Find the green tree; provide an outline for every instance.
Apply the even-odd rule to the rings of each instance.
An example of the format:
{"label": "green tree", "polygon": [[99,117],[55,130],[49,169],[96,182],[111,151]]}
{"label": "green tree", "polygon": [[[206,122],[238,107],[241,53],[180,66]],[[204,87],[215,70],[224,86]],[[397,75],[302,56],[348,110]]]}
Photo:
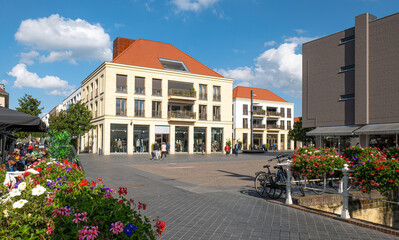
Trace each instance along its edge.
{"label": "green tree", "polygon": [[92,117],[92,113],[86,107],[83,103],[79,101],[79,102],[70,105],[66,111],[62,111],[56,116],[51,116],[49,120],[49,127],[51,131],[55,131],[59,132],[65,130],[69,132],[70,134],[78,139],[77,144],[79,152],[79,146],[80,136],[86,133],[95,127],[95,126],[91,124]]}
{"label": "green tree", "polygon": [[[18,99],[19,105],[20,106],[16,108],[17,111],[32,115],[37,116],[42,113],[43,107],[40,108],[41,101],[40,101],[25,93],[26,94],[22,97]],[[24,138],[29,137],[29,140],[31,140],[31,135],[33,134],[26,132],[19,132],[14,134],[19,138]],[[34,133],[33,135],[36,137],[45,137],[47,133]]]}
{"label": "green tree", "polygon": [[302,125],[302,119],[303,118],[299,117],[299,121],[295,122],[292,130],[289,131],[288,135],[290,139],[294,141],[295,147],[296,149],[296,142],[298,141],[302,142],[306,144],[312,142],[314,142],[314,137],[312,136],[307,136],[306,133],[314,129],[315,128],[303,128]]}

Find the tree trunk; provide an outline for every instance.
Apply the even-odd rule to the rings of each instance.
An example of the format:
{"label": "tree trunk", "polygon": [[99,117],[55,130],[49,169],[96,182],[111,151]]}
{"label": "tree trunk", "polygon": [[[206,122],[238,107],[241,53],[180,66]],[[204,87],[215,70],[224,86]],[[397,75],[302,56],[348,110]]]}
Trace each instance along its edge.
{"label": "tree trunk", "polygon": [[77,147],[77,154],[81,153],[80,152],[80,135],[79,133],[77,144],[78,142]]}

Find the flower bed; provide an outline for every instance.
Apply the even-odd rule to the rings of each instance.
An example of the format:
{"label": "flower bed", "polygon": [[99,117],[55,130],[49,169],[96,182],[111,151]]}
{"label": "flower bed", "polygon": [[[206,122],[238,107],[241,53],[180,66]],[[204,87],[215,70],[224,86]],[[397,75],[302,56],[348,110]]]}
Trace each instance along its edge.
{"label": "flower bed", "polygon": [[354,172],[351,175],[354,181],[365,193],[369,193],[373,190],[377,190],[383,195],[392,199],[398,194],[391,194],[399,189],[399,162],[397,158],[399,150],[395,148],[381,150],[374,148],[369,148],[353,147],[343,150],[343,156],[339,155],[335,149],[321,148],[301,148],[296,150],[294,154],[292,170],[306,176],[308,179],[323,178],[324,175],[328,176],[332,174],[334,168],[341,169],[346,162]]}
{"label": "flower bed", "polygon": [[[146,209],[146,205],[133,199],[126,199],[127,188],[120,188],[118,192],[103,185],[103,180],[97,177],[95,181],[88,182],[84,177],[84,173],[76,165],[65,160],[61,163],[49,162],[43,160],[32,165],[35,175],[28,172],[17,178],[17,183],[10,187],[12,191],[8,192],[8,187],[1,185],[0,190],[0,236],[9,239],[97,239],[154,239],[161,234],[165,227],[165,223],[154,219],[154,227],[148,218],[141,214]],[[0,182],[3,183],[5,174],[4,169],[0,169]]]}

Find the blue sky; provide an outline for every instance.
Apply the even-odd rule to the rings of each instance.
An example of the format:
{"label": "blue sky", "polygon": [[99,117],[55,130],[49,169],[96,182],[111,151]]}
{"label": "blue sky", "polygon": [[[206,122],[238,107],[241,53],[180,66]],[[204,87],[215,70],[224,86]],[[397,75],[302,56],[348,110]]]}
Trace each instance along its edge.
{"label": "blue sky", "polygon": [[141,38],[170,43],[226,77],[235,78],[234,86],[239,85],[267,88],[289,101],[295,103],[295,116],[301,116],[301,44],[312,39],[325,36],[354,26],[354,17],[367,11],[379,18],[399,12],[399,0],[286,0],[277,1],[267,0],[157,0],[73,1],[32,1],[24,0],[10,1],[0,0],[0,29],[1,27],[0,81],[6,84],[6,90],[10,95],[10,108],[18,107],[18,99],[27,93],[40,100],[46,113],[58,104],[104,61],[111,61],[112,41],[118,36],[134,39]]}

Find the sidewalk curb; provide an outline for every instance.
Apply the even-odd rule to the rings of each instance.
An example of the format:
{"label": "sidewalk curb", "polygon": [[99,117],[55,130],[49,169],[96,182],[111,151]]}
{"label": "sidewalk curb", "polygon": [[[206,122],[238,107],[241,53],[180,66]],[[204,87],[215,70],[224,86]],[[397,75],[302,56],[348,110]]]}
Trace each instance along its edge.
{"label": "sidewalk curb", "polygon": [[311,213],[330,218],[340,221],[346,222],[351,224],[366,228],[371,229],[385,233],[396,236],[399,236],[399,230],[394,229],[380,225],[360,220],[354,219],[344,219],[339,216],[335,214],[320,211],[312,209],[297,205],[287,205],[282,202],[274,200],[267,200],[268,202],[286,206],[289,207],[299,210]]}

